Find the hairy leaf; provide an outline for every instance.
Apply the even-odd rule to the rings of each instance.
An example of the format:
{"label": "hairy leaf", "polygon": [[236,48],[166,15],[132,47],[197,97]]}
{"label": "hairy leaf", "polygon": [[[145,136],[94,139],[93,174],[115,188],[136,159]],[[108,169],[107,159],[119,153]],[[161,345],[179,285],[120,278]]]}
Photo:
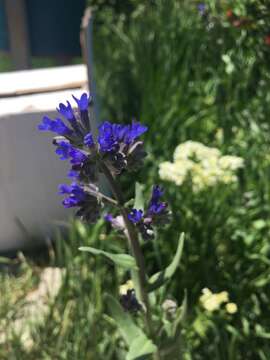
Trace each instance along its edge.
{"label": "hairy leaf", "polygon": [[184,240],[184,233],[181,233],[178,243],[178,245],[176,253],[172,261],[168,267],[162,271],[161,271],[157,273],[152,276],[151,277],[148,282],[149,283],[148,290],[150,292],[155,290],[160,287],[171,278],[174,274],[180,262],[183,250]]}
{"label": "hairy leaf", "polygon": [[108,294],[106,294],[106,301],[110,312],[117,325],[122,336],[126,342],[129,348],[129,351],[126,358],[128,360],[141,360],[145,358],[145,356],[152,354],[156,351],[156,347],[151,340],[147,338],[143,331],[135,324],[132,318],[128,313],[124,311],[120,304],[117,302],[115,298]]}
{"label": "hairy leaf", "polygon": [[95,255],[101,255],[109,259],[115,263],[117,265],[123,268],[136,270],[137,268],[135,260],[131,255],[125,254],[115,254],[91,247],[80,247],[79,250],[89,252]]}

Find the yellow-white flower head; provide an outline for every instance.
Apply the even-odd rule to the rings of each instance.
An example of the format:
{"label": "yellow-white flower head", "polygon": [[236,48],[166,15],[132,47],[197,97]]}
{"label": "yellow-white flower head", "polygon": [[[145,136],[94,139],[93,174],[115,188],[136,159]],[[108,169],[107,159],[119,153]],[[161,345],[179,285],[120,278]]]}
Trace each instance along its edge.
{"label": "yellow-white flower head", "polygon": [[219,166],[224,170],[229,170],[234,171],[244,166],[244,161],[241,157],[233,156],[225,155],[227,156],[222,156],[219,160]]}
{"label": "yellow-white flower head", "polygon": [[228,302],[230,303],[227,303],[225,307],[227,312],[227,313],[231,314],[235,314],[238,310],[238,308],[236,304],[232,302]]}
{"label": "yellow-white flower head", "polygon": [[224,291],[223,291],[219,293],[212,293],[212,291],[207,288],[206,288],[202,290],[202,294],[200,298],[200,301],[202,305],[207,311],[212,312],[219,309],[222,304],[228,302],[229,300],[229,296],[228,292]]}
{"label": "yellow-white flower head", "polygon": [[222,156],[219,149],[208,147],[198,142],[188,141],[177,146],[174,153],[174,162],[164,162],[159,165],[159,174],[161,179],[171,181],[178,185],[182,185],[187,178],[192,179],[192,187],[194,192],[198,192],[208,187],[212,187],[219,183],[229,184],[238,181],[234,171],[244,166],[244,161],[242,158],[228,155]]}
{"label": "yellow-white flower head", "polygon": [[132,280],[128,280],[127,282],[119,287],[119,294],[122,295],[126,295],[128,291],[128,290],[132,290],[134,289],[134,285]]}

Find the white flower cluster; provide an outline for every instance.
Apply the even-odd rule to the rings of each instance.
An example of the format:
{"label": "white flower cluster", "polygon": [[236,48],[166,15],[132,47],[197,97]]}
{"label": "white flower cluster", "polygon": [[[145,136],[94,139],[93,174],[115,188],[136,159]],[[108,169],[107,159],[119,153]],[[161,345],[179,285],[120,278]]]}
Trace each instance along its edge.
{"label": "white flower cluster", "polygon": [[159,174],[161,179],[171,181],[180,186],[187,178],[191,179],[194,192],[198,192],[208,187],[214,186],[219,183],[229,184],[238,181],[234,171],[244,166],[243,158],[227,155],[223,157],[217,148],[211,148],[206,146],[201,143],[192,141],[188,141],[177,146],[174,153],[174,162],[164,162],[159,165]]}

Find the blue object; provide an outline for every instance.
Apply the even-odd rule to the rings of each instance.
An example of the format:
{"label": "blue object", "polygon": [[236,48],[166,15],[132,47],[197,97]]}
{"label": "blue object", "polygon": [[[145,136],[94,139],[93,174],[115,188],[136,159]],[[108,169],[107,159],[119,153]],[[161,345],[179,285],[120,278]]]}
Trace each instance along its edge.
{"label": "blue object", "polygon": [[8,36],[8,32],[6,18],[4,3],[4,0],[0,0],[0,50],[2,50],[6,51],[9,49]]}
{"label": "blue object", "polygon": [[105,120],[98,128],[99,132],[98,141],[102,152],[112,152],[119,148],[122,142],[127,145],[132,145],[138,137],[147,131],[147,127],[139,123],[133,122],[132,125],[113,124]]}
{"label": "blue object", "polygon": [[70,186],[65,184],[61,184],[59,187],[59,194],[68,195],[70,195],[64,199],[63,202],[64,207],[68,208],[72,207],[76,207],[79,206],[84,203],[87,198],[87,194],[81,186],[73,182]]}
{"label": "blue object", "polygon": [[27,0],[26,2],[28,26],[30,41],[31,53],[35,56],[76,56],[80,55],[80,38],[79,38],[81,19],[85,8],[86,0],[80,0]]}
{"label": "blue object", "polygon": [[135,224],[140,223],[138,222],[142,221],[143,217],[143,211],[141,210],[132,209],[130,213],[128,215],[128,219]]}
{"label": "blue object", "polygon": [[61,119],[51,120],[49,117],[45,116],[44,116],[42,120],[42,123],[38,125],[38,129],[41,131],[51,131],[59,135],[65,136],[66,135],[72,135],[73,133],[73,131],[66,126]]}

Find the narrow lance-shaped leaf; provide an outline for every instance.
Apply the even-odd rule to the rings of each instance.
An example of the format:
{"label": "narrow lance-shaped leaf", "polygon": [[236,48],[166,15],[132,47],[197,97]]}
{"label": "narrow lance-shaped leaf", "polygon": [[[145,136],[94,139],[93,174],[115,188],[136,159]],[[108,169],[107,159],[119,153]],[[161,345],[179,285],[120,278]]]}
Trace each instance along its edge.
{"label": "narrow lance-shaped leaf", "polygon": [[106,301],[110,312],[112,317],[115,321],[117,325],[122,336],[129,347],[129,351],[126,357],[127,360],[136,360],[143,359],[147,356],[153,353],[157,350],[156,346],[153,343],[135,323],[129,313],[125,312],[121,306],[115,298],[108,294],[106,294]]}
{"label": "narrow lance-shaped leaf", "polygon": [[143,185],[138,182],[136,182],[135,187],[135,195],[134,208],[137,209],[144,210],[144,204],[143,189]]}
{"label": "narrow lance-shaped leaf", "polygon": [[173,327],[173,336],[176,337],[180,334],[182,324],[184,321],[186,317],[187,313],[188,301],[187,296],[187,292],[185,289],[184,296],[181,306],[177,309],[176,316],[174,320]]}
{"label": "narrow lance-shaped leaf", "polygon": [[106,293],[105,298],[106,302],[109,309],[110,314],[115,321],[117,325],[119,328],[120,332],[126,343],[130,346],[130,345],[134,339],[135,338],[139,336],[140,332],[140,330],[133,321],[133,320],[129,313],[125,312],[122,307],[116,299],[112,296]]}
{"label": "narrow lance-shaped leaf", "polygon": [[148,291],[150,292],[155,290],[165,284],[174,274],[180,262],[183,250],[184,240],[184,233],[181,233],[178,243],[178,245],[176,253],[172,261],[169,266],[162,271],[159,272],[150,277],[149,281],[148,282]]}
{"label": "narrow lance-shaped leaf", "polygon": [[0,263],[5,264],[10,264],[12,262],[10,258],[9,260],[9,258],[0,256]]}
{"label": "narrow lance-shaped leaf", "polygon": [[79,250],[92,253],[94,255],[101,255],[109,259],[119,266],[126,269],[132,269],[136,270],[137,268],[135,260],[131,255],[125,254],[115,254],[91,247],[80,247]]}
{"label": "narrow lance-shaped leaf", "polygon": [[137,338],[135,338],[131,344],[129,351],[126,357],[126,360],[144,360],[149,359],[149,355],[154,353],[157,349],[156,347],[151,340],[146,337],[145,334],[141,333]]}

